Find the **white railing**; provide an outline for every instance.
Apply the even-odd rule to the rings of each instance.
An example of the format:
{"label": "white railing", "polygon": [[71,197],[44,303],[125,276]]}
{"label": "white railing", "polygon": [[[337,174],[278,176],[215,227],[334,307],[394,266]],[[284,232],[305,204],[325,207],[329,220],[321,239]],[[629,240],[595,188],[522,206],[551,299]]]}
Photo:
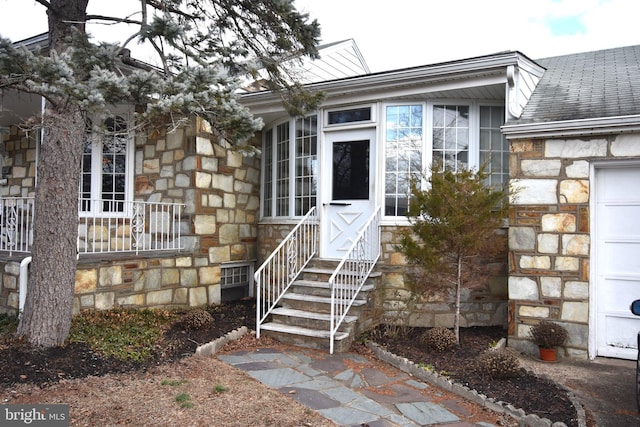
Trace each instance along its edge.
{"label": "white railing", "polygon": [[379,206],[360,231],[350,248],[340,262],[329,280],[331,294],[330,354],[334,353],[334,338],[346,315],[375,265],[380,255],[380,227],[381,209]]}
{"label": "white railing", "polygon": [[[173,250],[177,251],[182,249],[180,220],[184,205],[176,203],[154,203],[134,201],[92,200],[80,199],[79,204],[80,216],[78,226],[78,254],[87,254],[129,252]],[[33,242],[33,214],[34,202],[33,198],[8,198],[0,198],[0,251],[10,252],[29,253]]]}
{"label": "white railing", "polygon": [[273,309],[290,286],[296,279],[303,269],[317,252],[318,225],[317,220],[316,208],[312,207],[309,211],[285,238],[258,269],[254,275],[256,286],[256,336],[260,338],[260,326]]}
{"label": "white railing", "polygon": [[0,251],[4,251],[8,252],[10,256],[15,252],[20,253],[30,253],[33,239],[33,221],[34,199],[27,197],[6,197],[0,199]]}

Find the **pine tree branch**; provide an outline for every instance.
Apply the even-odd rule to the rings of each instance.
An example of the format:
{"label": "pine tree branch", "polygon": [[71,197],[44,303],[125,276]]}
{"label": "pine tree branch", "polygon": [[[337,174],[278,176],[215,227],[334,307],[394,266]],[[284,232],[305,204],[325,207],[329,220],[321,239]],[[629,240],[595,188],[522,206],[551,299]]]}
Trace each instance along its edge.
{"label": "pine tree branch", "polygon": [[45,8],[50,9],[51,9],[51,4],[46,0],[34,0],[38,3],[44,6]]}
{"label": "pine tree branch", "polygon": [[142,25],[142,22],[137,20],[133,20],[128,18],[118,18],[109,16],[99,15],[87,15],[86,18],[85,22],[91,20],[99,20],[112,22],[117,23],[125,23],[129,24]]}

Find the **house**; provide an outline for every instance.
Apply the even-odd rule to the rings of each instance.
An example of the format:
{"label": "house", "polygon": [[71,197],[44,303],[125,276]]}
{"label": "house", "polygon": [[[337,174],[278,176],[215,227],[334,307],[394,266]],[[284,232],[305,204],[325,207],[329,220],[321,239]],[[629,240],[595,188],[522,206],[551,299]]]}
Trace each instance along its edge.
{"label": "house", "polygon": [[[637,255],[640,232],[630,219],[640,208],[639,196],[632,183],[639,182],[640,144],[638,123],[639,47],[630,47],[534,61],[516,50],[416,67],[371,74],[352,40],[327,46],[321,61],[305,64],[308,87],[327,94],[321,109],[304,117],[289,118],[277,95],[267,92],[246,92],[241,101],[266,123],[253,142],[260,149],[258,156],[242,156],[215,140],[206,123],[193,119],[189,125],[169,134],[162,129],[126,142],[125,158],[112,158],[125,166],[121,195],[111,195],[110,202],[91,193],[99,186],[100,162],[86,170],[87,191],[81,195],[80,241],[75,308],[109,308],[115,306],[197,306],[253,295],[258,296],[259,318],[258,330],[329,338],[331,348],[351,331],[345,324],[381,319],[419,326],[452,326],[452,303],[446,294],[434,295],[416,305],[410,302],[404,258],[395,249],[400,230],[410,224],[405,215],[408,204],[408,183],[435,159],[454,169],[488,164],[489,183],[511,183],[514,190],[508,227],[509,259],[486,264],[495,277],[488,285],[465,291],[461,326],[500,325],[508,327],[509,345],[532,352],[528,328],[541,319],[557,320],[571,331],[565,354],[574,357],[629,356],[634,345],[626,331],[640,327],[627,313],[638,279]],[[0,114],[5,154],[3,207],[16,196],[27,200],[33,189],[39,135],[20,131],[4,112]],[[18,308],[21,261],[29,250],[0,245],[5,254],[0,304],[5,310]],[[29,236],[0,222],[9,243],[28,242]],[[131,225],[141,209],[147,223],[137,235]],[[311,320],[328,324],[322,334],[308,325]],[[308,306],[331,301],[331,309],[308,310]],[[87,152],[87,165],[103,155]],[[364,307],[360,319],[352,314],[359,304]],[[8,210],[14,218],[29,207],[25,208]]]}

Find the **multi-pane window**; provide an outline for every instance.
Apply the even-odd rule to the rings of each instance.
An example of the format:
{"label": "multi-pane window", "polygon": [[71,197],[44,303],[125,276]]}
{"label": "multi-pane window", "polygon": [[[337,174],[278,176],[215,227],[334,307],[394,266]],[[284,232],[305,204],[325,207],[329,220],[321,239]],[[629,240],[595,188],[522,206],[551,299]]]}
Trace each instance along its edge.
{"label": "multi-pane window", "polygon": [[469,106],[441,105],[435,105],[433,108],[433,131],[432,135],[433,145],[433,162],[441,162],[444,169],[456,171],[464,169],[469,167]]}
{"label": "multi-pane window", "polygon": [[501,134],[500,127],[504,124],[505,116],[505,112],[503,107],[495,106],[480,106],[480,134],[479,138],[480,166],[484,166],[485,170],[489,175],[486,183],[491,186],[502,186],[507,182],[509,175],[509,148],[507,139]]}
{"label": "multi-pane window", "polygon": [[263,149],[264,166],[264,170],[268,172],[264,174],[263,191],[263,216],[268,217],[272,216],[273,210],[273,174],[269,172],[273,170],[274,153],[273,152],[273,129],[269,129],[265,134],[264,151]]}
{"label": "multi-pane window", "polygon": [[316,203],[318,183],[318,126],[316,114],[298,119],[280,124],[265,132],[263,163],[264,171],[262,198],[263,204],[262,212],[264,217],[281,217],[304,216]]}
{"label": "multi-pane window", "polygon": [[221,301],[224,302],[234,301],[251,296],[252,294],[251,290],[253,270],[253,265],[250,263],[233,263],[223,265],[221,269]]}
{"label": "multi-pane window", "polygon": [[471,102],[467,105],[432,104],[426,103],[411,105],[388,105],[385,110],[385,133],[384,210],[385,216],[404,216],[408,208],[411,181],[419,182],[424,175],[429,172],[427,162],[431,154],[431,161],[441,163],[443,168],[456,172],[463,169],[484,166],[489,175],[486,185],[500,185],[508,181],[508,161],[509,151],[507,142],[499,130],[504,123],[505,109],[500,106],[485,106]]}
{"label": "multi-pane window", "polygon": [[402,105],[400,106],[390,106],[386,107],[385,152],[385,216],[403,216],[408,208],[410,183],[412,179],[420,179],[422,168],[423,122],[423,105]]}
{"label": "multi-pane window", "polygon": [[289,199],[290,195],[289,186],[289,178],[290,174],[289,167],[289,162],[290,156],[289,149],[290,145],[289,136],[289,123],[284,123],[276,127],[276,139],[275,143],[276,151],[276,216],[285,216],[289,215]]}
{"label": "multi-pane window", "polygon": [[304,216],[315,203],[317,188],[317,178],[318,174],[317,165],[317,116],[309,116],[309,117],[297,119],[295,123],[295,166],[296,170],[295,187],[295,216]]}
{"label": "multi-pane window", "polygon": [[81,207],[81,212],[106,213],[122,213],[125,209],[125,203],[130,197],[130,180],[131,168],[129,164],[132,157],[132,138],[127,119],[120,115],[115,115],[105,119],[101,126],[90,129],[83,151],[80,185]]}

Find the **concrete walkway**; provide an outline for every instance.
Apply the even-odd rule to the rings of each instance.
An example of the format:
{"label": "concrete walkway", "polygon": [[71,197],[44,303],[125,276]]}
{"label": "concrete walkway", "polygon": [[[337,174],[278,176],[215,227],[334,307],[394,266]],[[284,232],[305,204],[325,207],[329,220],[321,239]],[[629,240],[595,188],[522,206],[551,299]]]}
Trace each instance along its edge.
{"label": "concrete walkway", "polygon": [[437,387],[416,380],[411,376],[391,366],[375,363],[360,355],[349,353],[330,355],[326,352],[300,348],[289,347],[284,350],[271,348],[258,348],[254,350],[217,355],[218,359],[247,372],[251,376],[269,387],[289,396],[304,405],[317,411],[340,426],[362,426],[375,427],[440,425],[461,427],[505,425],[506,417],[486,410],[470,411],[471,407],[479,410],[480,406],[451,394],[447,394]]}

